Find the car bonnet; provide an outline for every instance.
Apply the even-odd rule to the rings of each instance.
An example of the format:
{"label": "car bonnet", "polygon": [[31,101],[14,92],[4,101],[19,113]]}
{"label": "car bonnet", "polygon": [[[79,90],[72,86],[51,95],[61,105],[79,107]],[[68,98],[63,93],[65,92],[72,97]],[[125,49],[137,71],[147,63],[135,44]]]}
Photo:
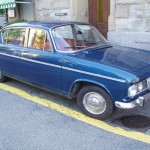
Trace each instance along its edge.
{"label": "car bonnet", "polygon": [[146,69],[149,68],[150,68],[150,51],[147,51],[133,48],[121,47],[106,46],[104,47],[98,47],[92,48],[85,50],[77,52],[71,56],[77,57],[88,60],[100,63],[105,65],[124,70],[137,75],[141,75],[142,71],[143,73],[143,74],[148,72],[150,75],[150,70]]}

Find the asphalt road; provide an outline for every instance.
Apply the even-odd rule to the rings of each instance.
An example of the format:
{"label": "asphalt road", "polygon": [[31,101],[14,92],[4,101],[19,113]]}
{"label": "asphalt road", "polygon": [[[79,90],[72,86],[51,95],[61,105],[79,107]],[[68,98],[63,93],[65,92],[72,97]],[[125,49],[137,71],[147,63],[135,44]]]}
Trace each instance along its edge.
{"label": "asphalt road", "polygon": [[[45,107],[37,103],[30,101],[15,94],[10,93],[4,90],[0,89],[0,150],[121,150],[132,150],[130,149],[142,150],[140,149],[149,150],[150,148],[150,144],[142,142],[129,138],[115,134],[80,121],[76,119],[56,111],[50,108]],[[49,93],[15,81],[11,80],[5,84],[21,89],[22,89],[33,95],[40,97],[49,99],[52,101],[54,101],[60,105],[64,105],[79,112],[75,101],[70,101],[62,97],[57,96]],[[137,110],[146,115],[149,115],[149,108],[145,106],[145,110],[140,108]],[[116,112],[116,116],[121,114]],[[109,123],[109,120],[105,121]]]}

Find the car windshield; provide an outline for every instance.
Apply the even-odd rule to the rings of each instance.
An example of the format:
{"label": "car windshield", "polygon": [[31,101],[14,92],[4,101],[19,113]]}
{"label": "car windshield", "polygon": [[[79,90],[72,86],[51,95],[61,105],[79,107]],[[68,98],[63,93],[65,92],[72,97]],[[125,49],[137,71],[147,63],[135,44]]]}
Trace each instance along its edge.
{"label": "car windshield", "polygon": [[62,51],[76,51],[91,47],[100,46],[110,45],[109,44],[105,39],[99,32],[95,27],[88,25],[66,25],[62,26],[56,27],[52,29],[52,33],[55,44],[57,50]]}

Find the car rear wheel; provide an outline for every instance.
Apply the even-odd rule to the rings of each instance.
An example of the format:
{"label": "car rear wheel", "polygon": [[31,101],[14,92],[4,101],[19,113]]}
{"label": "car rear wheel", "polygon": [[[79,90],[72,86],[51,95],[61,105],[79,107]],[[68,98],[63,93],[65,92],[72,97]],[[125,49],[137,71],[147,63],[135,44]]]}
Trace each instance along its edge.
{"label": "car rear wheel", "polygon": [[5,82],[6,80],[6,75],[5,77],[0,69],[0,82]]}
{"label": "car rear wheel", "polygon": [[77,97],[77,101],[78,105],[85,114],[91,117],[103,120],[104,119],[108,118],[112,113],[114,109],[113,103],[109,95],[102,89],[96,86],[84,86],[79,92]]}

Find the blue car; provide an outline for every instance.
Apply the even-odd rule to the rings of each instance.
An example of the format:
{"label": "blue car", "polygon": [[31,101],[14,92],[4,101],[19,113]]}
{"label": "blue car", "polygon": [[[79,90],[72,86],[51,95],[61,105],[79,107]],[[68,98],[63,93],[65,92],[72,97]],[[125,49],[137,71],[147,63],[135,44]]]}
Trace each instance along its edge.
{"label": "blue car", "polygon": [[7,77],[15,79],[55,93],[57,93],[72,99],[76,98],[78,105],[85,114],[94,118],[101,119],[106,119],[111,115],[116,107],[122,109],[129,109],[144,105],[146,101],[150,100],[150,51],[136,49],[132,48],[113,46],[104,38],[94,26],[85,23],[75,22],[44,22],[33,21],[13,24],[1,29],[0,42],[0,82],[6,81]]}

